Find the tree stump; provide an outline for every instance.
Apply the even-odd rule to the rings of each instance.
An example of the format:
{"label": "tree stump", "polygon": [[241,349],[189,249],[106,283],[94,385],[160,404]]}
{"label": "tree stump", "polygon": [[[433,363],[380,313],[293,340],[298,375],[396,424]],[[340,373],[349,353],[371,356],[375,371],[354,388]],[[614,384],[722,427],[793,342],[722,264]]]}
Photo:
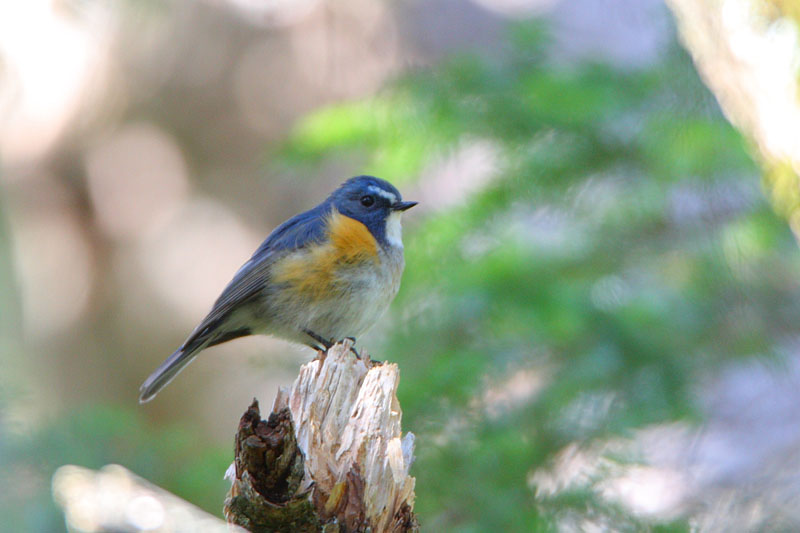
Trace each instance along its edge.
{"label": "tree stump", "polygon": [[413,459],[414,434],[401,435],[401,411],[396,395],[399,378],[398,365],[373,362],[365,353],[359,360],[350,353],[352,343],[346,339],[304,366],[292,387],[279,391],[268,420],[262,420],[256,399],[241,418],[235,445],[235,460],[228,473],[233,485],[225,502],[225,515],[229,523],[239,525],[254,533],[283,531],[290,532],[416,532],[419,527],[413,511],[415,479],[407,474]]}

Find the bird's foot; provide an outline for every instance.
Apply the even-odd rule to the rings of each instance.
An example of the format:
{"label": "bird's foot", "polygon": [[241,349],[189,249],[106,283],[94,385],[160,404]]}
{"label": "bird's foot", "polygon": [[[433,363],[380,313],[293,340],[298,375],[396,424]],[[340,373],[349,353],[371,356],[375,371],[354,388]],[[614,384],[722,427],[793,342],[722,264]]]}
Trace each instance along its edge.
{"label": "bird's foot", "polygon": [[[313,348],[321,352],[325,352],[331,348],[336,342],[332,339],[326,339],[310,330],[304,328],[303,332],[320,345],[308,344]],[[357,338],[350,336],[344,338],[341,340],[350,340],[351,342],[350,350],[358,360],[362,359],[361,355],[354,346]]]}
{"label": "bird's foot", "polygon": [[326,351],[330,349],[335,343],[332,339],[326,339],[310,330],[306,329],[302,331],[321,346],[311,346],[320,351]]}
{"label": "bird's foot", "polygon": [[350,350],[354,355],[357,359],[361,360],[361,356],[354,346],[356,342],[356,338],[351,336],[347,336],[349,337],[344,337],[343,341],[344,340],[350,340],[351,342]]}

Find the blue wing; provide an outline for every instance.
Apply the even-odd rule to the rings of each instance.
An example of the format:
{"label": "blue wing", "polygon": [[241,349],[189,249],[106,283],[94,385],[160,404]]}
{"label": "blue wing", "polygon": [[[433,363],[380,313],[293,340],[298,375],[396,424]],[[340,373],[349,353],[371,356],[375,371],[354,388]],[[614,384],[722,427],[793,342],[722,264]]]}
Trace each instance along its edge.
{"label": "blue wing", "polygon": [[[318,242],[325,236],[325,216],[330,209],[328,201],[310,210],[299,214],[288,220],[276,228],[265,240],[254,253],[248,263],[259,259],[281,250],[302,248],[309,243]],[[246,263],[240,271],[247,267]]]}
{"label": "blue wing", "polygon": [[257,249],[252,256],[237,272],[215,303],[211,311],[185,342],[184,346],[214,341],[231,332],[219,327],[233,310],[257,296],[268,282],[270,267],[276,258],[284,256],[281,252],[303,248],[312,243],[319,242],[324,238],[326,230],[325,216],[330,207],[326,202],[316,207],[293,217],[276,228]]}

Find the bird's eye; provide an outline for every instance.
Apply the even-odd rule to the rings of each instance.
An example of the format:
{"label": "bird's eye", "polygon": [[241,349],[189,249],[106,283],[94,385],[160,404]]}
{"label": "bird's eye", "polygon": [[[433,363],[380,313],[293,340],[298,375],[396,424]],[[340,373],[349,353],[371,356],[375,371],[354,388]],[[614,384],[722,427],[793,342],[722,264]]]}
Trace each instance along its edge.
{"label": "bird's eye", "polygon": [[360,202],[362,206],[366,207],[370,207],[374,204],[375,200],[374,196],[370,195],[366,195],[361,197]]}

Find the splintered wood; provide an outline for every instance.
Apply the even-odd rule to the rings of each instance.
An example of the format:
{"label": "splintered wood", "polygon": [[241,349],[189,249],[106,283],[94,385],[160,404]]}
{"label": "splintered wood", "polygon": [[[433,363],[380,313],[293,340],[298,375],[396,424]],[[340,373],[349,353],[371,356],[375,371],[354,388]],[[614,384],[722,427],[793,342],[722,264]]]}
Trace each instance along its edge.
{"label": "splintered wood", "polygon": [[[253,408],[258,413],[256,404],[243,416],[238,436],[233,486],[225,507],[228,521],[247,527],[253,531],[371,531],[375,533],[418,531],[419,526],[413,513],[415,479],[407,474],[413,458],[413,433],[401,438],[401,411],[396,395],[399,376],[397,365],[373,363],[366,357],[357,360],[350,351],[351,342],[345,341],[336,345],[318,359],[304,365],[293,385],[277,395],[269,421],[253,420]],[[303,517],[294,516],[290,524],[267,523],[254,516],[254,502],[242,499],[262,498],[261,506],[273,513],[293,508],[296,515],[301,503],[311,503],[314,511]],[[288,465],[298,465],[296,454],[302,461],[302,480],[292,476]],[[275,481],[277,467],[287,474]],[[285,487],[284,493],[276,495],[275,486]],[[253,450],[266,460],[253,460]],[[285,434],[293,428],[293,435]]]}

